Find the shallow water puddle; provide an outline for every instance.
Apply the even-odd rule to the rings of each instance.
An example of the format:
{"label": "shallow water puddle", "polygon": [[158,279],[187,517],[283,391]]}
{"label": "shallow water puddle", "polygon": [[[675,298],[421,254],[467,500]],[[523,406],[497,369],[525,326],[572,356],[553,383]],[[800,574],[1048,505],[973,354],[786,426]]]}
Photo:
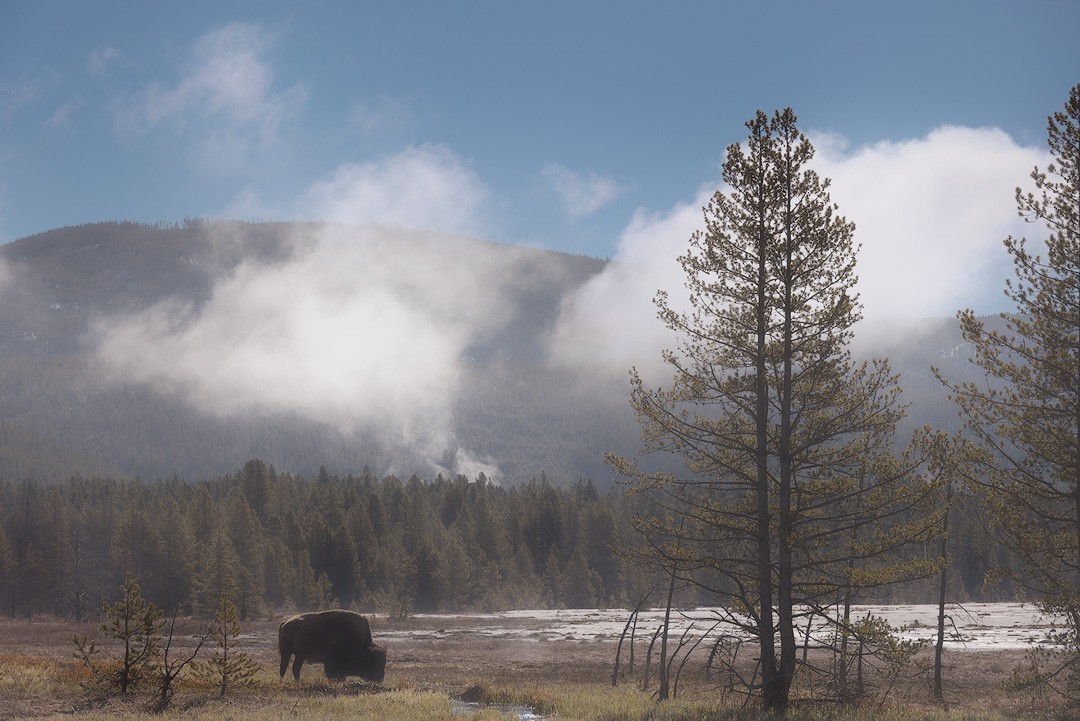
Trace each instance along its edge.
{"label": "shallow water puddle", "polygon": [[451,709],[452,715],[465,718],[476,715],[485,710],[494,710],[509,719],[515,719],[519,721],[543,721],[545,717],[537,713],[532,709],[526,706],[504,706],[483,704],[475,702],[468,702],[457,699],[451,699]]}

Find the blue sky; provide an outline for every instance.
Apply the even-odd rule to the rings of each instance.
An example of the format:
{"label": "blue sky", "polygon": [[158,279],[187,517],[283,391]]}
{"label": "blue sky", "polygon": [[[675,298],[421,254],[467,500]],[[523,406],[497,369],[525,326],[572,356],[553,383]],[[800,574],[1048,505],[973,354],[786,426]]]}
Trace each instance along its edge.
{"label": "blue sky", "polygon": [[[432,201],[460,209],[449,217],[387,199],[347,216],[352,220],[440,226],[445,230],[605,257],[617,255],[619,239],[637,209],[665,213],[717,177],[725,146],[743,138],[743,122],[757,110],[793,106],[804,129],[840,135],[852,146],[923,137],[941,125],[1000,128],[1022,146],[1043,144],[1045,120],[1080,78],[1080,3],[1070,0],[1019,2],[777,2],[764,11],[758,3],[282,2],[2,2],[0,6],[0,241],[60,226],[104,219],[179,220],[186,216],[299,219],[326,207],[315,200],[343,201],[341,184],[364,178],[414,185],[412,173],[433,172],[414,183],[433,192]],[[447,183],[461,188],[458,196],[437,196]]]}
{"label": "blue sky", "polygon": [[[745,136],[744,122],[757,110],[793,106],[818,149],[817,169],[833,180],[833,197],[857,227],[861,295],[868,317],[943,317],[969,305],[981,312],[1006,310],[1000,289],[1011,269],[1001,239],[1032,231],[1017,220],[1012,194],[1036,165],[1045,166],[1045,121],[1080,78],[1080,1],[1067,0],[876,3],[857,1],[747,3],[289,2],[0,2],[0,242],[56,227],[100,220],[177,221],[189,216],[263,220],[324,219],[369,226],[442,231],[619,260],[615,275],[593,285],[587,316],[617,338],[641,334],[619,322],[635,313],[651,318],[655,290],[682,286],[675,259],[701,221],[701,208],[718,185],[724,148]],[[616,339],[588,330],[584,337],[608,347]]]}
{"label": "blue sky", "polygon": [[[219,282],[199,312],[168,300],[127,317],[101,319],[98,357],[124,381],[182,393],[192,405],[215,415],[268,407],[332,420],[343,429],[374,408],[380,424],[439,459],[454,447],[450,419],[469,343],[512,319],[512,284],[524,281],[516,257],[477,243],[467,255],[444,243],[445,232],[607,258],[613,262],[565,302],[546,347],[551,365],[622,379],[631,365],[652,373],[672,338],[657,320],[652,298],[660,288],[685,301],[677,258],[702,222],[701,209],[718,186],[725,147],[745,138],[744,122],[757,111],[793,107],[818,150],[814,167],[832,181],[832,197],[857,228],[859,292],[865,317],[855,341],[880,354],[968,306],[981,313],[1006,310],[1001,290],[1011,270],[1002,239],[1041,232],[1017,218],[1013,195],[1035,166],[1046,167],[1045,123],[1080,79],[1080,0],[1035,0],[752,2],[196,2],[0,0],[0,243],[60,226],[104,220],[179,221],[189,216],[261,220],[322,219],[363,227],[332,227],[279,263],[251,260]],[[402,255],[398,241],[430,241],[425,265]],[[458,468],[494,467],[498,459],[475,459],[459,448]],[[0,285],[18,276],[0,267]]]}

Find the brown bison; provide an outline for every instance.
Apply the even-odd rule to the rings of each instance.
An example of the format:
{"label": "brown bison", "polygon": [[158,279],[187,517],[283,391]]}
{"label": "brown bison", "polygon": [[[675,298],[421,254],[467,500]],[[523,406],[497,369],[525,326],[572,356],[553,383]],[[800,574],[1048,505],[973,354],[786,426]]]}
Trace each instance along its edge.
{"label": "brown bison", "polygon": [[280,674],[283,680],[290,658],[294,656],[293,675],[299,682],[301,668],[306,661],[323,663],[325,675],[332,680],[339,681],[348,676],[358,676],[367,680],[381,682],[384,678],[386,650],[373,642],[368,619],[361,615],[347,610],[328,610],[297,615],[283,621],[279,627]]}

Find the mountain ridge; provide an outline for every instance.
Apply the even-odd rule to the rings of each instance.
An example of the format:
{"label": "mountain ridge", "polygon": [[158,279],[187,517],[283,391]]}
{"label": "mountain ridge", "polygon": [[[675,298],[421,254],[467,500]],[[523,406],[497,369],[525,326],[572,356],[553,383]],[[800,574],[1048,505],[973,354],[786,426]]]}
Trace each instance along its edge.
{"label": "mountain ridge", "polygon": [[[602,453],[634,454],[638,447],[638,426],[629,405],[627,377],[589,376],[547,363],[547,344],[565,300],[610,265],[609,261],[442,234],[319,223],[253,223],[189,220],[181,224],[146,225],[122,221],[57,228],[0,245],[0,430],[0,477],[58,480],[77,474],[199,479],[224,474],[257,457],[283,471],[314,474],[321,465],[343,475],[368,467],[378,475],[486,474],[511,483],[542,476],[567,484],[587,476],[603,487],[613,482]],[[264,386],[268,397],[281,392],[279,377],[304,379],[340,365],[321,365],[324,356],[386,355],[388,360],[372,367],[381,374],[418,361],[420,370],[391,393],[376,396],[365,386],[394,385],[395,378],[376,380],[341,375],[343,397],[354,391],[363,409],[352,415],[319,411],[319,404],[262,403],[259,387],[231,404],[200,406],[200,399],[233,393],[228,383],[202,388],[200,374],[230,363],[229,346],[281,332],[300,332],[305,342],[324,342],[306,330],[354,303],[362,312],[327,326],[330,337],[323,351],[281,361]],[[905,429],[926,423],[946,428],[956,426],[956,413],[928,369],[931,364],[944,366],[947,376],[964,381],[972,372],[965,356],[937,357],[944,349],[961,347],[956,325],[943,320],[905,345],[891,338],[890,351],[914,407]],[[427,346],[414,336],[380,341],[377,325],[419,319],[446,337],[446,346]],[[307,301],[317,285],[318,313],[250,328],[259,314],[239,305],[267,294],[281,296],[254,311],[286,313]],[[237,340],[190,360],[185,351],[230,314]],[[110,332],[124,339],[113,358],[147,357],[103,374],[101,356]],[[453,355],[435,368],[430,382],[424,356]],[[349,407],[331,382],[327,406]],[[181,376],[169,367],[205,363]],[[282,345],[255,356],[256,365]]]}
{"label": "mountain ridge", "polygon": [[[69,473],[107,472],[148,477],[201,477],[227,472],[248,457],[261,457],[283,469],[308,473],[324,464],[344,473],[368,466],[406,475],[433,471],[422,463],[398,459],[375,438],[377,429],[362,428],[349,438],[286,412],[259,411],[240,421],[203,414],[144,385],[126,387],[94,378],[95,326],[117,315],[137,314],[165,302],[182,302],[196,310],[210,302],[219,284],[244,266],[273,266],[301,253],[323,229],[349,227],[323,223],[243,223],[224,221],[188,221],[183,224],[150,226],[120,220],[54,229],[0,245],[0,262],[8,269],[0,300],[0,424],[82,461],[67,464]],[[531,248],[521,248],[456,236],[395,232],[403,254],[419,243],[450,243],[453,253],[472,251],[485,258],[511,256],[542,280],[523,284],[513,298],[523,312],[469,343],[467,359],[478,375],[497,359],[538,363],[563,296],[602,270],[606,261]],[[9,445],[0,456],[0,473],[28,475],[27,469],[42,468],[41,476],[62,474],[56,463],[28,460]],[[163,436],[188,439],[186,446],[152,437],[147,429],[158,427]],[[569,468],[546,468],[547,474],[573,476]],[[510,464],[512,473],[530,473]],[[474,388],[482,382],[479,377],[468,381]],[[536,462],[536,475],[548,463]]]}

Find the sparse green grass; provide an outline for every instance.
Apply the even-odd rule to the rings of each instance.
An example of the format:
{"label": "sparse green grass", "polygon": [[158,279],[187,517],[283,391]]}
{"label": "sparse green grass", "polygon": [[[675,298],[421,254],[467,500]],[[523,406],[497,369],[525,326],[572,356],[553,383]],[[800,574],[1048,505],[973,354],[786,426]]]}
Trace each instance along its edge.
{"label": "sparse green grass", "polygon": [[[752,704],[744,705],[744,697],[731,696],[719,701],[714,692],[704,693],[699,689],[686,691],[677,699],[658,703],[651,693],[643,692],[636,685],[624,684],[614,689],[606,684],[562,682],[544,686],[538,684],[521,687],[479,686],[479,700],[487,703],[505,705],[527,705],[559,721],[759,721],[763,716]],[[794,704],[787,718],[792,721],[1042,721],[1080,718],[1080,714],[1071,714],[1052,703],[1042,705],[1015,698],[1012,703],[994,705],[973,703],[969,706],[944,708],[927,702],[921,704],[906,702],[844,706],[825,704]]]}
{"label": "sparse green grass", "polygon": [[[321,695],[297,697],[284,693],[261,695],[245,694],[223,699],[212,698],[178,703],[162,714],[153,714],[145,709],[144,699],[135,698],[125,702],[113,700],[102,708],[89,710],[76,716],[79,721],[102,721],[114,719],[150,720],[159,719],[190,719],[194,721],[263,721],[275,719],[329,720],[346,718],[361,721],[411,721],[419,719],[441,721],[453,719],[450,700],[445,694],[410,690],[402,690],[376,694],[354,695]],[[71,713],[60,713],[42,718],[53,721],[72,721]]]}
{"label": "sparse green grass", "polygon": [[[475,685],[466,694],[482,703],[503,706],[529,706],[552,719],[560,721],[760,721],[763,717],[752,704],[744,704],[744,697],[731,696],[720,701],[714,692],[704,693],[701,689],[685,691],[678,699],[658,703],[652,693],[644,692],[634,684],[623,684],[616,688],[596,683],[555,682],[550,684],[527,684],[523,686]],[[927,703],[922,705],[909,703],[886,704],[880,707],[874,704],[846,706],[795,703],[787,718],[793,721],[966,721],[1039,721],[1077,718],[1052,705],[1039,706],[1018,702],[1005,708],[944,708]]]}
{"label": "sparse green grass", "polygon": [[[189,719],[197,721],[332,720],[348,718],[360,721],[500,721],[508,717],[494,707],[468,716],[455,715],[450,695],[446,691],[413,688],[373,689],[356,684],[336,685],[321,682],[283,686],[264,677],[257,686],[220,699],[205,690],[188,684],[168,711],[155,715],[146,710],[148,694],[138,694],[130,698],[101,701],[98,706],[80,696],[73,717],[70,707],[43,717],[34,712],[34,718],[52,721],[79,721]],[[475,685],[470,691],[470,699],[493,705],[527,705],[557,721],[756,721],[762,717],[754,709],[743,708],[737,699],[719,703],[715,697],[687,693],[677,700],[657,703],[650,694],[626,683],[617,688],[595,683],[563,682],[548,685],[532,684],[520,687]],[[881,709],[874,707],[795,707],[787,718],[797,721],[1009,721],[1016,719],[1064,719],[1070,716],[1034,708],[1017,709],[1013,712],[998,710],[947,710],[929,707],[894,706]],[[51,692],[70,692],[76,682],[61,671],[40,666],[19,672],[18,677],[6,674],[4,684],[22,683],[24,692],[32,697]],[[9,716],[0,712],[0,718],[27,718],[30,714]]]}

